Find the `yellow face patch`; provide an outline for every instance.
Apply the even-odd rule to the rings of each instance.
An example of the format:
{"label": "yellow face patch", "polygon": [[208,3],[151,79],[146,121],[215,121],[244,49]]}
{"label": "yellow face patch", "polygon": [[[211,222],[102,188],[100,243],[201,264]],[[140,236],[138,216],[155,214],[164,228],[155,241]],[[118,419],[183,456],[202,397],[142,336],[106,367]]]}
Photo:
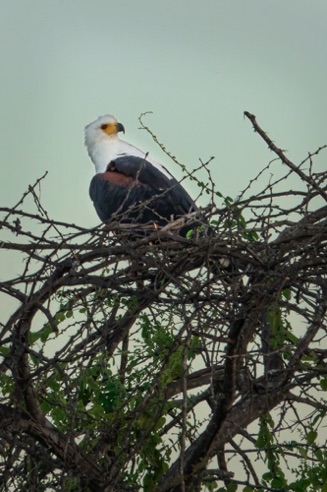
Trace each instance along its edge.
{"label": "yellow face patch", "polygon": [[104,133],[105,133],[108,135],[116,134],[118,130],[117,129],[117,123],[105,123],[100,126],[100,127]]}

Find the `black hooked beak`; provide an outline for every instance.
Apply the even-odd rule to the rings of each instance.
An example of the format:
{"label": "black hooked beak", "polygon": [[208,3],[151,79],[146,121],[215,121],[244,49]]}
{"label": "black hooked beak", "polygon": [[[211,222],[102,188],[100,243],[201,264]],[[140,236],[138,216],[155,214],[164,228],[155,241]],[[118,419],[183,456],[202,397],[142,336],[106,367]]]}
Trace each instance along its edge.
{"label": "black hooked beak", "polygon": [[125,133],[125,129],[123,125],[121,123],[117,123],[116,127],[117,131],[117,132],[121,132]]}

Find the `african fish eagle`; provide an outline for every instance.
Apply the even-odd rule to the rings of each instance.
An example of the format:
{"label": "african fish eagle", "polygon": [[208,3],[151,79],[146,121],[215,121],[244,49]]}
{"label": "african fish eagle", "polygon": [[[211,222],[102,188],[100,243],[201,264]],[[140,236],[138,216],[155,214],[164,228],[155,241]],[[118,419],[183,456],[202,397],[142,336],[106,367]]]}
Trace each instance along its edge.
{"label": "african fish eagle", "polygon": [[[120,222],[137,224],[154,223],[161,227],[171,221],[197,210],[195,203],[178,181],[160,164],[149,158],[147,154],[119,138],[118,133],[125,132],[124,126],[114,117],[110,115],[103,115],[85,127],[85,143],[89,155],[95,166],[96,172],[90,184],[90,196],[100,219],[105,223],[113,217]],[[185,235],[190,226],[181,229],[180,234]]]}

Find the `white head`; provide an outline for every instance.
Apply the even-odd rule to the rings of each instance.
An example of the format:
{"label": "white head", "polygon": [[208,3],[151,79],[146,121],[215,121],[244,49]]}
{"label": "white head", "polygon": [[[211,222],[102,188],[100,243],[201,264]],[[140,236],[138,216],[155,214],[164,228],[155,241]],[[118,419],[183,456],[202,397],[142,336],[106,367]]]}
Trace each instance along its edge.
{"label": "white head", "polygon": [[108,164],[116,154],[118,150],[119,142],[118,133],[125,130],[123,125],[117,121],[115,117],[111,115],[100,116],[99,118],[85,127],[85,143],[88,153],[96,168],[96,172],[103,172]]}

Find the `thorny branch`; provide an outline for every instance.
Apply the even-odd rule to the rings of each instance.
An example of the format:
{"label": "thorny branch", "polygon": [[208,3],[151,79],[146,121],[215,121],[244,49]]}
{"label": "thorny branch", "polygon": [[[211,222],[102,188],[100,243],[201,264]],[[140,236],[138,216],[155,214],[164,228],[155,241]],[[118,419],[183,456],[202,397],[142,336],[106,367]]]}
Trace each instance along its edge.
{"label": "thorny branch", "polygon": [[[223,199],[215,188],[208,163],[202,163],[197,172],[205,171],[207,179],[203,192],[213,200],[199,215],[179,220],[159,230],[151,224],[142,227],[115,222],[88,230],[82,227],[52,220],[44,209],[36,192],[43,178],[37,181],[14,207],[0,207],[1,251],[4,256],[9,251],[24,261],[20,274],[13,272],[0,285],[4,309],[0,327],[1,381],[0,482],[3,490],[36,490],[41,484],[50,490],[113,491],[142,489],[161,491],[196,490],[213,480],[220,484],[244,483],[263,490],[274,490],[262,481],[250,454],[255,452],[264,459],[270,448],[257,446],[260,433],[250,434],[246,428],[275,409],[281,411],[274,432],[307,432],[294,403],[310,409],[305,418],[310,429],[325,418],[326,406],[320,391],[327,386],[326,344],[327,242],[326,173],[314,173],[313,157],[325,147],[310,155],[309,171],[291,162],[259,126],[254,116],[245,112],[254,128],[280,160],[285,171],[275,179],[271,174],[272,165],[281,166],[276,159],[252,180],[237,200]],[[177,232],[186,219],[193,228],[195,219],[201,224],[189,238],[181,238]],[[294,174],[300,179],[299,189],[290,192],[289,181]],[[25,201],[30,195],[37,211],[26,210]],[[235,472],[238,457],[246,472],[240,477]],[[262,184],[261,191],[251,194],[252,183]],[[290,449],[287,453],[299,459],[299,453]]]}

